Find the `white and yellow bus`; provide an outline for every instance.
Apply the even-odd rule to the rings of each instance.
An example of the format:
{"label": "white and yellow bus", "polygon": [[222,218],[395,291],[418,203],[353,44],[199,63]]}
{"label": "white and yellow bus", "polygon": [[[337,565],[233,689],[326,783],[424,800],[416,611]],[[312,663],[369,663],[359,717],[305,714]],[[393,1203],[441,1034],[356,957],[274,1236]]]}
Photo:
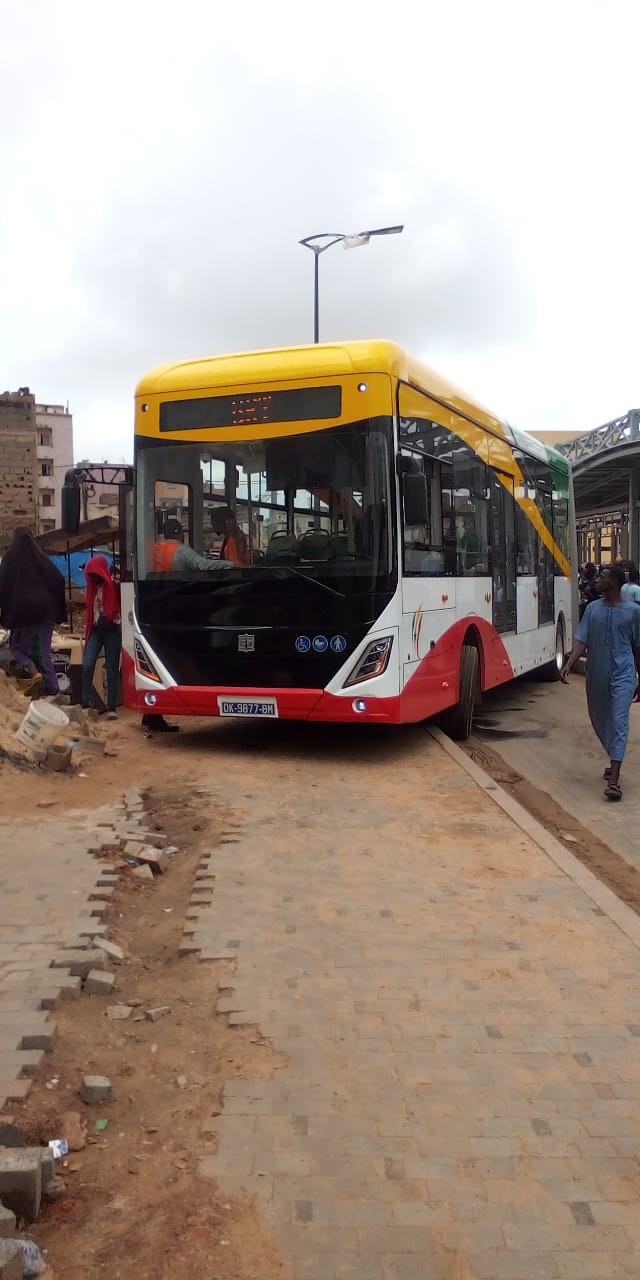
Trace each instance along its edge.
{"label": "white and yellow bus", "polygon": [[555,679],[572,640],[574,520],[569,466],[560,454],[507,425],[393,343],[369,341],[242,354],[162,367],[143,378],[136,391],[135,443],[136,497],[134,582],[123,582],[123,669],[126,706],[166,714],[394,723],[417,722],[443,712],[453,734],[466,737],[481,692],[539,667]]}

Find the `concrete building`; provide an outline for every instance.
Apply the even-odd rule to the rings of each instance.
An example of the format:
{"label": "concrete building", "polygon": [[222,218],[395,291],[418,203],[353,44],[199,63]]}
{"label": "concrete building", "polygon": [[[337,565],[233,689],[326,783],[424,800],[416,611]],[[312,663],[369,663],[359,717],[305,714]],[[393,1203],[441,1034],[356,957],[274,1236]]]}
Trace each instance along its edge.
{"label": "concrete building", "polygon": [[10,540],[16,525],[27,524],[36,535],[59,527],[61,520],[61,490],[66,470],[73,465],[73,418],[64,406],[38,404],[27,386],[14,393],[6,392],[0,396],[0,554]]}
{"label": "concrete building", "polygon": [[66,472],[73,464],[73,416],[61,405],[36,404],[38,514],[38,533],[61,527],[61,490]]}
{"label": "concrete building", "polygon": [[36,446],[36,409],[35,398],[25,386],[14,393],[6,392],[0,396],[0,555],[11,540],[15,527],[21,524],[29,526],[34,532],[38,531],[38,486]]}

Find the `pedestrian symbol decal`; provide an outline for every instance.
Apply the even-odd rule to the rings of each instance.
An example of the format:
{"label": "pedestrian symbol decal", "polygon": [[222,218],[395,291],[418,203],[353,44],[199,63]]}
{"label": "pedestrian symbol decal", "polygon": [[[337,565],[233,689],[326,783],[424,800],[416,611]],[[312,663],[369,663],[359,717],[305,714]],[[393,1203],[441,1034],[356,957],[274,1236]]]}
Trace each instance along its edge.
{"label": "pedestrian symbol decal", "polygon": [[347,642],[345,637],[341,635],[334,635],[330,641],[330,649],[336,654],[340,654],[344,652],[347,646]]}

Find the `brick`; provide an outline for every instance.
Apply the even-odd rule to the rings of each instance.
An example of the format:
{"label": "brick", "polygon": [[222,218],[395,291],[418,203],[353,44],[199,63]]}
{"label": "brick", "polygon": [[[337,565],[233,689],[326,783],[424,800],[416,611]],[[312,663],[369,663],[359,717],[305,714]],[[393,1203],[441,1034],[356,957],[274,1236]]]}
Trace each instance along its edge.
{"label": "brick", "polygon": [[124,959],[124,952],[122,948],[115,943],[104,938],[96,938],[94,941],[94,947],[99,950],[104,952],[114,963],[121,963]]}
{"label": "brick", "polygon": [[171,1014],[172,1010],[170,1006],[161,1006],[146,1010],[145,1015],[146,1019],[152,1022],[156,1022],[165,1016]]}
{"label": "brick", "polygon": [[23,1267],[23,1253],[19,1239],[0,1239],[0,1280],[22,1280],[24,1272]]}
{"label": "brick", "polygon": [[0,1237],[3,1238],[14,1236],[16,1229],[16,1217],[13,1211],[1,1204],[0,1205]]}
{"label": "brick", "polygon": [[98,970],[91,970],[86,977],[84,984],[84,990],[85,994],[110,995],[114,988],[115,984],[115,975],[109,972]]}
{"label": "brick", "polygon": [[154,874],[161,874],[167,871],[169,864],[169,858],[167,854],[164,850],[155,849],[145,845],[135,854],[136,858],[142,863],[151,867]]}
{"label": "brick", "polygon": [[68,968],[71,975],[85,978],[91,969],[106,969],[106,960],[104,952],[94,949],[84,951],[80,950],[72,951],[73,950],[59,952],[51,962],[51,968]]}
{"label": "brick", "polygon": [[83,1077],[79,1092],[83,1100],[88,1103],[109,1101],[112,1100],[113,1094],[112,1085],[107,1077],[94,1075]]}
{"label": "brick", "polygon": [[151,866],[145,864],[132,868],[131,874],[137,878],[148,882],[154,880],[154,875]]}
{"label": "brick", "polygon": [[47,1023],[46,1027],[38,1031],[34,1031],[23,1034],[21,1041],[22,1049],[41,1050],[47,1053],[51,1053],[57,1038],[58,1031],[57,1024],[53,1023]]}
{"label": "brick", "polygon": [[5,1207],[13,1211],[18,1218],[23,1218],[29,1223],[36,1221],[39,1212],[42,1194],[42,1162],[39,1154],[34,1154],[33,1149],[25,1148],[0,1151],[0,1199]]}
{"label": "brick", "polygon": [[145,844],[157,848],[164,848],[167,843],[167,837],[164,833],[141,830],[137,832],[125,835],[125,839],[132,839],[139,843]]}
{"label": "brick", "polygon": [[16,1074],[29,1075],[34,1075],[40,1066],[44,1055],[42,1050],[20,1050],[14,1053],[0,1052],[0,1076],[10,1070],[15,1070]]}

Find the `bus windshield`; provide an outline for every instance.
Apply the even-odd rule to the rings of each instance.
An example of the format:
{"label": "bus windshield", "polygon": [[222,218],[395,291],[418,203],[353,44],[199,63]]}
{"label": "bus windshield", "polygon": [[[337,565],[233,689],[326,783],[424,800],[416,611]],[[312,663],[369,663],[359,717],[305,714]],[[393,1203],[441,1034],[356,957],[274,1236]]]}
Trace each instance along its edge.
{"label": "bus windshield", "polygon": [[293,591],[301,576],[335,593],[373,592],[392,587],[395,570],[393,526],[391,418],[381,417],[339,427],[262,439],[166,443],[138,436],[138,580],[164,581],[173,592],[179,583],[206,583],[208,590],[274,574]]}

